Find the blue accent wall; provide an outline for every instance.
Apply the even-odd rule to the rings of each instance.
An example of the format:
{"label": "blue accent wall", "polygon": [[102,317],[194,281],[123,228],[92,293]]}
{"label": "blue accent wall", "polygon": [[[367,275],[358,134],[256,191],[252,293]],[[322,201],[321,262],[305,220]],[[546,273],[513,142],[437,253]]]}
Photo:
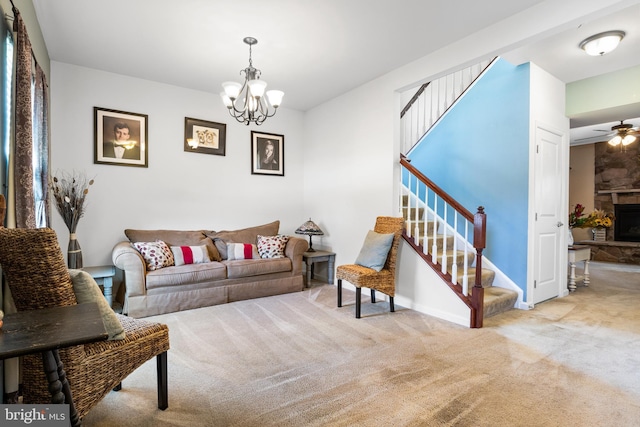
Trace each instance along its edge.
{"label": "blue accent wall", "polygon": [[515,66],[500,58],[477,82],[410,154],[411,163],[425,175],[469,210],[476,213],[478,206],[484,206],[487,217],[487,245],[483,254],[523,290],[526,299],[529,150],[529,115],[530,69],[529,64]]}

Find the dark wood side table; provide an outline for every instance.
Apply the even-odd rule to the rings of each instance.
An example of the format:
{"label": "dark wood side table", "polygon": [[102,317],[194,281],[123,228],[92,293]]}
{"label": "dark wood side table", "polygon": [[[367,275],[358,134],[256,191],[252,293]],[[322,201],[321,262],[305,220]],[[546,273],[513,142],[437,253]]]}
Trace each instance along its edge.
{"label": "dark wood side table", "polygon": [[335,253],[326,251],[317,250],[312,252],[307,251],[303,255],[303,260],[306,264],[306,277],[305,286],[308,287],[314,274],[314,263],[321,262],[327,262],[327,279],[329,284],[334,284],[335,260]]}
{"label": "dark wood side table", "polygon": [[71,426],[82,426],[74,405],[72,395],[63,365],[59,357],[58,349],[107,339],[108,335],[96,303],[87,303],[76,305],[50,308],[38,310],[22,311],[5,315],[3,325],[0,331],[0,360],[38,353],[42,353],[44,372],[48,380],[53,404],[69,403],[70,415]]}

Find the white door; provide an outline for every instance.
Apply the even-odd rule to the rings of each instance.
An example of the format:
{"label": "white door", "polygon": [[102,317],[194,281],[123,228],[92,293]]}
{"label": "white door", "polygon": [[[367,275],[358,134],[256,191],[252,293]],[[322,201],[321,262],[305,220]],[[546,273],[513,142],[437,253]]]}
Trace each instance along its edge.
{"label": "white door", "polygon": [[562,283],[566,283],[566,267],[563,262],[566,258],[566,244],[565,239],[568,225],[563,215],[565,203],[563,199],[563,171],[562,167],[564,163],[563,148],[563,137],[561,133],[542,128],[538,125],[535,132],[536,146],[534,186],[535,190],[535,211],[536,218],[534,246],[534,277],[533,304],[559,296]]}

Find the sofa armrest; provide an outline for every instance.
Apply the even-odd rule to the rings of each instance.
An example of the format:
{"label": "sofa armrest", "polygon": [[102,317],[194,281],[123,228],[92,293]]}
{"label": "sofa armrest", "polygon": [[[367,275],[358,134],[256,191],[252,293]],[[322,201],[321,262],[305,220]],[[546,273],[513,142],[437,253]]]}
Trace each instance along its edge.
{"label": "sofa armrest", "polygon": [[146,265],[144,259],[136,249],[132,247],[128,241],[124,241],[116,244],[112,251],[112,259],[114,266],[124,271],[126,291],[126,296],[138,296],[146,294]]}
{"label": "sofa armrest", "polygon": [[303,270],[302,268],[303,264],[303,259],[302,259],[304,252],[309,248],[308,242],[304,239],[293,236],[289,236],[289,239],[285,248],[285,256],[291,259],[292,263],[292,275],[303,275]]}

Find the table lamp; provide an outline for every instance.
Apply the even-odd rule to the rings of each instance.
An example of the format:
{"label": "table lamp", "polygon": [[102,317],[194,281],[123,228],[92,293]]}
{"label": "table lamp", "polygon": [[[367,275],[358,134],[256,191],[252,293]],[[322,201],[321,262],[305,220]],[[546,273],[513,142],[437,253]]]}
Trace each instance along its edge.
{"label": "table lamp", "polygon": [[295,232],[296,234],[309,235],[309,247],[308,252],[315,252],[312,246],[312,235],[322,235],[324,234],[320,227],[313,222],[310,217],[310,219],[301,225]]}

